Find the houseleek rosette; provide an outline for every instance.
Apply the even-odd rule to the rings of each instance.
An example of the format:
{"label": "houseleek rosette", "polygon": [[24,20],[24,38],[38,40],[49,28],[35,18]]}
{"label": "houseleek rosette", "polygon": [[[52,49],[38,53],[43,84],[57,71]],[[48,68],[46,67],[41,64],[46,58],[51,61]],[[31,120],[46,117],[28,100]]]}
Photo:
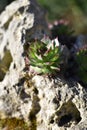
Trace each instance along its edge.
{"label": "houseleek rosette", "polygon": [[57,40],[52,41],[50,40],[47,41],[46,39],[46,43],[44,40],[44,42],[40,41],[36,41],[32,43],[31,44],[28,51],[29,62],[30,64],[31,72],[33,71],[34,73],[41,74],[51,74],[57,72],[55,71],[59,71],[60,65],[60,56],[61,54],[59,46],[58,47],[56,43],[58,43]]}

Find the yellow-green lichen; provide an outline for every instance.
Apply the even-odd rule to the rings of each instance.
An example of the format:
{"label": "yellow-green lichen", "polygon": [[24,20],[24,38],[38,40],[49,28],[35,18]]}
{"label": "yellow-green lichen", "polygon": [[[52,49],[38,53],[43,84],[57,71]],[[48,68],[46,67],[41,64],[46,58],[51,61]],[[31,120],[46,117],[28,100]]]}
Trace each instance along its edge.
{"label": "yellow-green lichen", "polygon": [[37,126],[36,117],[32,111],[31,112],[29,116],[30,122],[31,122],[30,125],[30,130],[37,130]]}
{"label": "yellow-green lichen", "polygon": [[4,28],[7,30],[10,23],[13,17],[10,17],[6,23],[4,24]]}
{"label": "yellow-green lichen", "polygon": [[4,119],[1,119],[0,122],[0,130],[4,128],[8,128],[5,130],[31,130],[27,124],[21,119],[20,120],[15,118],[8,118]]}
{"label": "yellow-green lichen", "polygon": [[[12,21],[13,17],[12,15],[4,25],[4,28],[7,30],[11,21]],[[14,15],[15,17],[19,17],[19,13],[16,12]]]}
{"label": "yellow-green lichen", "polygon": [[9,70],[10,64],[12,62],[12,58],[11,54],[9,50],[6,50],[5,54],[3,58],[0,62],[0,81],[2,81],[7,71]]}

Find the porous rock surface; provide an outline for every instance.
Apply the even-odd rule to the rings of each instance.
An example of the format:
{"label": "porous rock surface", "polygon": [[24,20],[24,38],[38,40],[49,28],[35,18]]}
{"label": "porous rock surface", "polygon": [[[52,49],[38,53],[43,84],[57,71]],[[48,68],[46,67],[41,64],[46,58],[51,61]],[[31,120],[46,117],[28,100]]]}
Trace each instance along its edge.
{"label": "porous rock surface", "polygon": [[[7,118],[11,117],[9,118],[15,117],[20,119],[24,119],[29,124],[30,130],[86,130],[87,128],[87,89],[82,86],[74,81],[70,80],[67,81],[63,79],[58,77],[52,78],[51,79],[47,77],[37,75],[33,77],[28,76],[28,74],[24,71],[25,65],[24,57],[23,56],[24,50],[23,45],[25,44],[34,37],[35,38],[41,38],[47,30],[47,26],[44,17],[44,12],[34,0],[18,0],[7,6],[0,16],[0,119]],[[7,68],[4,67],[7,65]],[[10,58],[11,60],[7,60]],[[5,62],[9,61],[9,63]],[[34,129],[33,127],[34,124]]]}
{"label": "porous rock surface", "polygon": [[[86,122],[81,124],[86,124],[83,126],[81,127],[85,129],[87,128],[87,123],[86,123],[87,117],[87,94],[85,89],[79,84],[75,82],[71,81],[64,81],[64,80],[59,78],[48,80],[48,78],[46,78],[39,76],[35,76],[33,79],[33,80],[38,91],[38,95],[40,102],[39,100],[39,104],[41,108],[37,115],[36,114],[37,120],[37,129],[40,130],[40,129],[43,130],[63,130],[73,130],[78,127],[79,128],[80,122]],[[79,129],[80,130],[81,128]]]}

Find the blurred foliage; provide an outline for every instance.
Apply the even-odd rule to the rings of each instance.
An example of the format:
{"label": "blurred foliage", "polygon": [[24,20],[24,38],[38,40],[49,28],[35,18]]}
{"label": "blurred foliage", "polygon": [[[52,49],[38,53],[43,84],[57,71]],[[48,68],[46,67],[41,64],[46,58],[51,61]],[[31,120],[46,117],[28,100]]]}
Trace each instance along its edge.
{"label": "blurred foliage", "polygon": [[71,36],[74,32],[74,30],[67,24],[62,23],[58,23],[58,25],[53,25],[52,29],[51,27],[52,34],[56,39],[57,35],[59,38],[59,35],[66,35]]}
{"label": "blurred foliage", "polygon": [[56,19],[65,19],[69,20],[70,23],[74,29],[77,35],[78,34],[83,33],[83,34],[87,33],[86,26],[87,28],[87,0],[62,0],[64,1],[60,0],[50,0],[50,2],[46,0],[37,0],[47,11],[49,21],[52,21]]}
{"label": "blurred foliage", "polygon": [[[74,36],[74,31],[71,26],[68,25],[67,21],[62,20],[56,21],[56,25],[54,21],[54,25],[53,23],[50,29],[51,33],[51,39],[54,39],[58,37],[59,42],[63,45],[66,45],[69,49],[72,48],[73,44],[73,42],[74,44],[76,40],[76,36]],[[58,25],[57,23],[58,21]]]}
{"label": "blurred foliage", "polygon": [[83,82],[87,84],[87,46],[85,47],[84,47],[80,50],[79,51],[78,53],[77,51],[76,60],[78,64],[78,75]]}

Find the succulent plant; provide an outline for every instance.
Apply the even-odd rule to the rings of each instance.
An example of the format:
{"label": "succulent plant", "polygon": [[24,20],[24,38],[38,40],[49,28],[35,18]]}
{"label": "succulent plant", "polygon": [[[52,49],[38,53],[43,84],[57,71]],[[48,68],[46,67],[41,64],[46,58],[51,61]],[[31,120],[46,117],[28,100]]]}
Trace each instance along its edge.
{"label": "succulent plant", "polygon": [[30,46],[28,52],[29,61],[30,69],[31,73],[32,71],[39,74],[51,74],[57,72],[55,71],[59,71],[60,63],[60,57],[61,53],[60,49],[57,44],[58,43],[57,40],[52,41],[48,39],[49,40],[36,41],[30,44]]}
{"label": "succulent plant", "polygon": [[66,45],[69,49],[73,46],[73,43],[75,43],[76,37],[75,37],[73,28],[70,27],[69,21],[64,20],[60,20],[53,23],[54,24],[49,24],[49,28],[51,32],[51,39],[53,39],[57,37],[58,37],[58,39],[62,45]]}
{"label": "succulent plant", "polygon": [[83,82],[87,84],[87,47],[86,46],[82,48],[77,52],[76,56],[76,60],[78,64],[78,68],[79,66],[78,71],[78,75],[79,77]]}
{"label": "succulent plant", "polygon": [[[59,21],[55,23],[55,22],[53,23],[52,27],[50,28],[52,32],[52,36],[56,37],[56,36],[59,36],[59,35],[68,35],[68,36],[71,36],[74,33],[74,30],[72,28],[70,28],[70,25],[68,24],[68,21],[65,21],[66,22],[62,21],[62,22]],[[66,23],[67,22],[67,23]]]}

